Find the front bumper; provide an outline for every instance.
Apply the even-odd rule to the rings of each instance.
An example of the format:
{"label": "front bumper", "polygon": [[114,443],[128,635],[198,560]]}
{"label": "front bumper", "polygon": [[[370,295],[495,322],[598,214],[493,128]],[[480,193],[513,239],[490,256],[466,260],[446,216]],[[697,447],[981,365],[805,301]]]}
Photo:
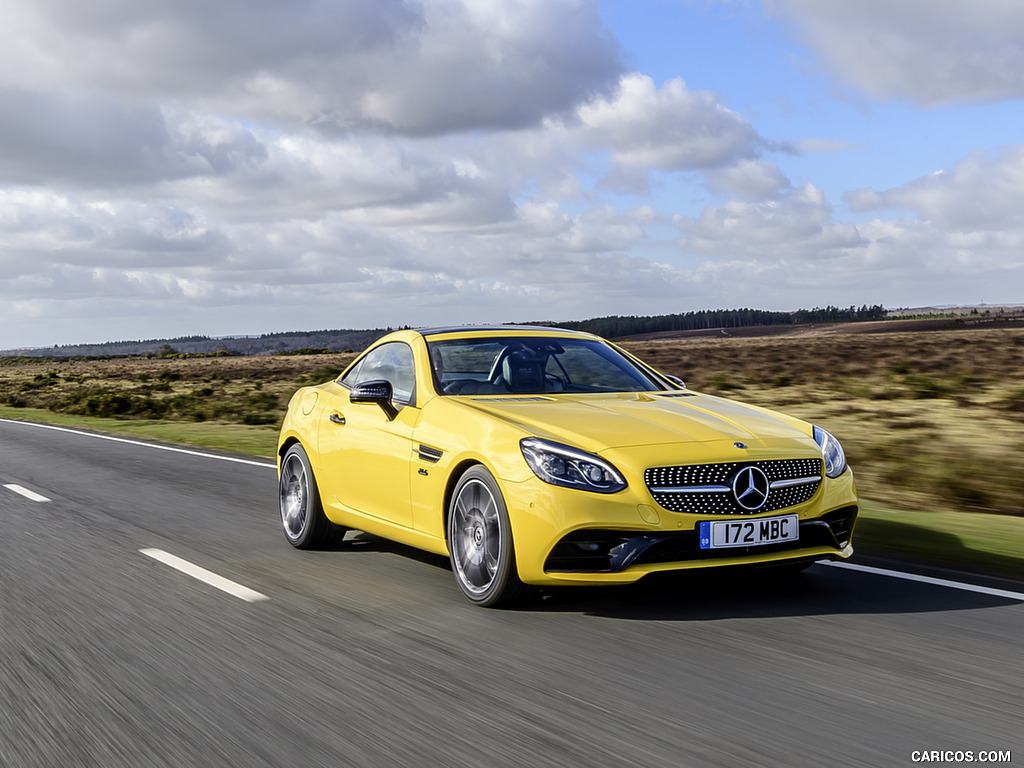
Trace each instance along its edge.
{"label": "front bumper", "polygon": [[758,515],[730,516],[715,515],[714,519],[754,520],[786,514],[799,515],[799,538],[792,542],[738,548],[706,550],[699,547],[697,528],[700,522],[710,519],[707,515],[674,512],[658,505],[644,487],[606,496],[550,486],[538,480],[530,480],[506,491],[520,578],[526,583],[538,585],[575,584],[628,584],[654,572],[740,565],[752,565],[850,558],[853,552],[851,541],[858,512],[858,504],[852,472],[848,470],[838,478],[824,480],[813,497],[801,504]]}
{"label": "front bumper", "polygon": [[796,554],[806,556],[806,551],[824,548],[837,556],[849,545],[858,510],[854,505],[827,514],[820,518],[800,521],[798,541],[725,549],[700,549],[697,531],[645,533],[617,531],[579,530],[562,538],[551,551],[545,563],[545,571],[551,573],[618,573],[632,566],[655,564],[675,564],[712,565],[726,559],[746,558],[782,554],[788,558]]}

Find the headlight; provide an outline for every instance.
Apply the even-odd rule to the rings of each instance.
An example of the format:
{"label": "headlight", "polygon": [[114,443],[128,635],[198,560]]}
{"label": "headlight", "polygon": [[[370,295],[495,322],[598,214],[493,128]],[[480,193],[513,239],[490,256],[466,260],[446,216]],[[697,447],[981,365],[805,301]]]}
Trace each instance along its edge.
{"label": "headlight", "polygon": [[841,475],[847,468],[845,454],[838,440],[827,431],[815,426],[812,431],[815,440],[821,449],[824,458],[826,474],[829,478],[835,478]]}
{"label": "headlight", "polygon": [[529,466],[540,479],[550,484],[601,493],[614,493],[626,488],[626,483],[622,476],[611,464],[592,454],[559,443],[531,437],[523,439],[520,444],[522,452]]}

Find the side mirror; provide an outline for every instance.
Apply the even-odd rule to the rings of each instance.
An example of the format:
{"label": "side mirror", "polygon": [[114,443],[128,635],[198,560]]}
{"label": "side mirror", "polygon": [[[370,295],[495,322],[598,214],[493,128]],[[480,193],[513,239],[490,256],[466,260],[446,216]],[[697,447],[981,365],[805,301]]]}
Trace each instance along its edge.
{"label": "side mirror", "polygon": [[377,404],[385,413],[389,420],[393,420],[399,413],[392,403],[393,395],[393,388],[390,382],[384,379],[367,381],[356,385],[349,391],[349,400],[353,403],[370,403]]}
{"label": "side mirror", "polygon": [[665,375],[665,377],[673,383],[677,385],[681,389],[685,389],[685,385],[684,381],[680,378],[673,375]]}

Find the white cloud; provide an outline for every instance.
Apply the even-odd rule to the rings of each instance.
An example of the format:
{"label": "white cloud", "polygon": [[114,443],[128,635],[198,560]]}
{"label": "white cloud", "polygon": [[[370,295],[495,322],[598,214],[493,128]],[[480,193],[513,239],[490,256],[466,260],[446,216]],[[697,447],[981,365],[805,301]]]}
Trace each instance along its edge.
{"label": "white cloud", "polygon": [[624,165],[675,171],[694,170],[721,167],[753,156],[758,148],[759,138],[749,123],[727,108],[711,93],[688,90],[683,80],[675,79],[658,89],[650,77],[635,73],[623,78],[615,96],[594,101],[579,109],[579,118],[585,128],[585,138],[591,146],[611,149],[615,161]]}
{"label": "white cloud", "polygon": [[742,199],[750,201],[766,200],[791,186],[790,182],[780,168],[775,164],[762,161],[743,160],[735,164],[720,168],[710,170],[708,174],[710,189],[717,193],[729,192]]}
{"label": "white cloud", "polygon": [[906,210],[912,217],[881,219],[855,224],[839,220],[822,192],[812,185],[781,190],[769,199],[753,201],[732,200],[720,206],[707,206],[698,217],[677,217],[675,222],[682,234],[677,247],[696,261],[694,272],[706,295],[735,296],[733,304],[751,301],[756,307],[794,308],[809,291],[821,297],[820,302],[844,303],[830,298],[829,293],[860,294],[891,306],[905,305],[907,296],[927,296],[937,304],[978,300],[1019,289],[1024,271],[1024,217],[1016,203],[1024,197],[1024,145],[990,155],[973,153],[949,169],[889,190],[858,189],[845,195],[848,205],[856,212]]}
{"label": "white cloud", "polygon": [[5,191],[0,189],[0,234],[2,238],[4,263],[21,265],[24,274],[39,271],[47,265],[66,265],[84,267],[113,267],[128,268],[145,265],[158,259],[176,268],[199,263],[207,264],[218,258],[218,249],[225,244],[222,236],[206,226],[201,215],[167,206],[153,206],[126,200],[83,201],[62,195],[40,191]]}
{"label": "white cloud", "polygon": [[1019,202],[1024,198],[1024,145],[1003,148],[992,154],[975,152],[960,161],[947,171],[939,171],[896,188],[879,192],[872,189],[856,190],[847,196],[848,203],[857,211],[878,210],[889,207],[905,209],[914,212],[918,219],[929,222],[939,230],[951,233],[972,233],[995,231],[1008,232],[1013,231],[1024,232],[1024,215]]}
{"label": "white cloud", "polygon": [[185,114],[151,104],[135,104],[107,97],[8,89],[0,91],[0,180],[19,185],[45,184],[64,187],[127,187],[152,184],[164,180],[228,174],[266,161],[266,148],[241,124]]}
{"label": "white cloud", "polygon": [[3,0],[0,5],[4,21],[0,34],[0,86],[51,92],[70,87],[142,103],[157,99],[287,126],[303,125],[335,130],[381,126],[403,133],[424,135],[480,129],[517,128],[536,124],[547,115],[572,110],[576,104],[615,85],[622,70],[617,43],[604,27],[593,3],[578,1],[433,0],[402,2],[398,0],[305,0],[301,2],[252,4],[246,0],[219,0],[215,3],[112,0],[101,3],[49,0],[31,3]]}
{"label": "white cloud", "polygon": [[994,101],[1024,97],[1024,4],[1016,0],[825,0],[761,0],[768,10],[785,15],[798,27],[804,41],[841,79],[880,99],[904,98],[926,106],[956,102]]}
{"label": "white cloud", "polygon": [[771,199],[755,202],[730,201],[722,206],[708,206],[696,220],[677,217],[677,223],[684,233],[684,247],[717,258],[742,258],[767,261],[778,260],[794,263],[825,258],[835,255],[843,249],[858,246],[861,240],[854,226],[833,221],[833,211],[821,190],[808,183],[803,188],[786,190]]}
{"label": "white cloud", "polygon": [[859,213],[875,210],[885,207],[882,197],[874,189],[866,188],[861,189],[851,190],[844,194],[844,199],[851,211]]}

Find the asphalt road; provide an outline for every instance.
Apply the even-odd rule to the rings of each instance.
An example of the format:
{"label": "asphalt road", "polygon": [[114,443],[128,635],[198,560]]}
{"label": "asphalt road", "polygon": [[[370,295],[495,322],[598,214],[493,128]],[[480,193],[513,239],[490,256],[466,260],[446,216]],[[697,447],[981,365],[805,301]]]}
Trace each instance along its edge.
{"label": "asphalt road", "polygon": [[[819,564],[791,581],[702,577],[672,578],[628,588],[555,592],[512,612],[478,609],[461,597],[445,561],[359,534],[335,551],[305,553],[290,548],[278,527],[275,472],[270,464],[238,462],[0,421],[0,766],[488,766],[914,766],[918,751],[1010,752],[1016,762],[1024,761],[1023,602],[1012,595],[983,594]],[[207,570],[196,579],[141,550],[158,550]],[[208,584],[211,573],[251,591],[233,592],[231,584]]]}

